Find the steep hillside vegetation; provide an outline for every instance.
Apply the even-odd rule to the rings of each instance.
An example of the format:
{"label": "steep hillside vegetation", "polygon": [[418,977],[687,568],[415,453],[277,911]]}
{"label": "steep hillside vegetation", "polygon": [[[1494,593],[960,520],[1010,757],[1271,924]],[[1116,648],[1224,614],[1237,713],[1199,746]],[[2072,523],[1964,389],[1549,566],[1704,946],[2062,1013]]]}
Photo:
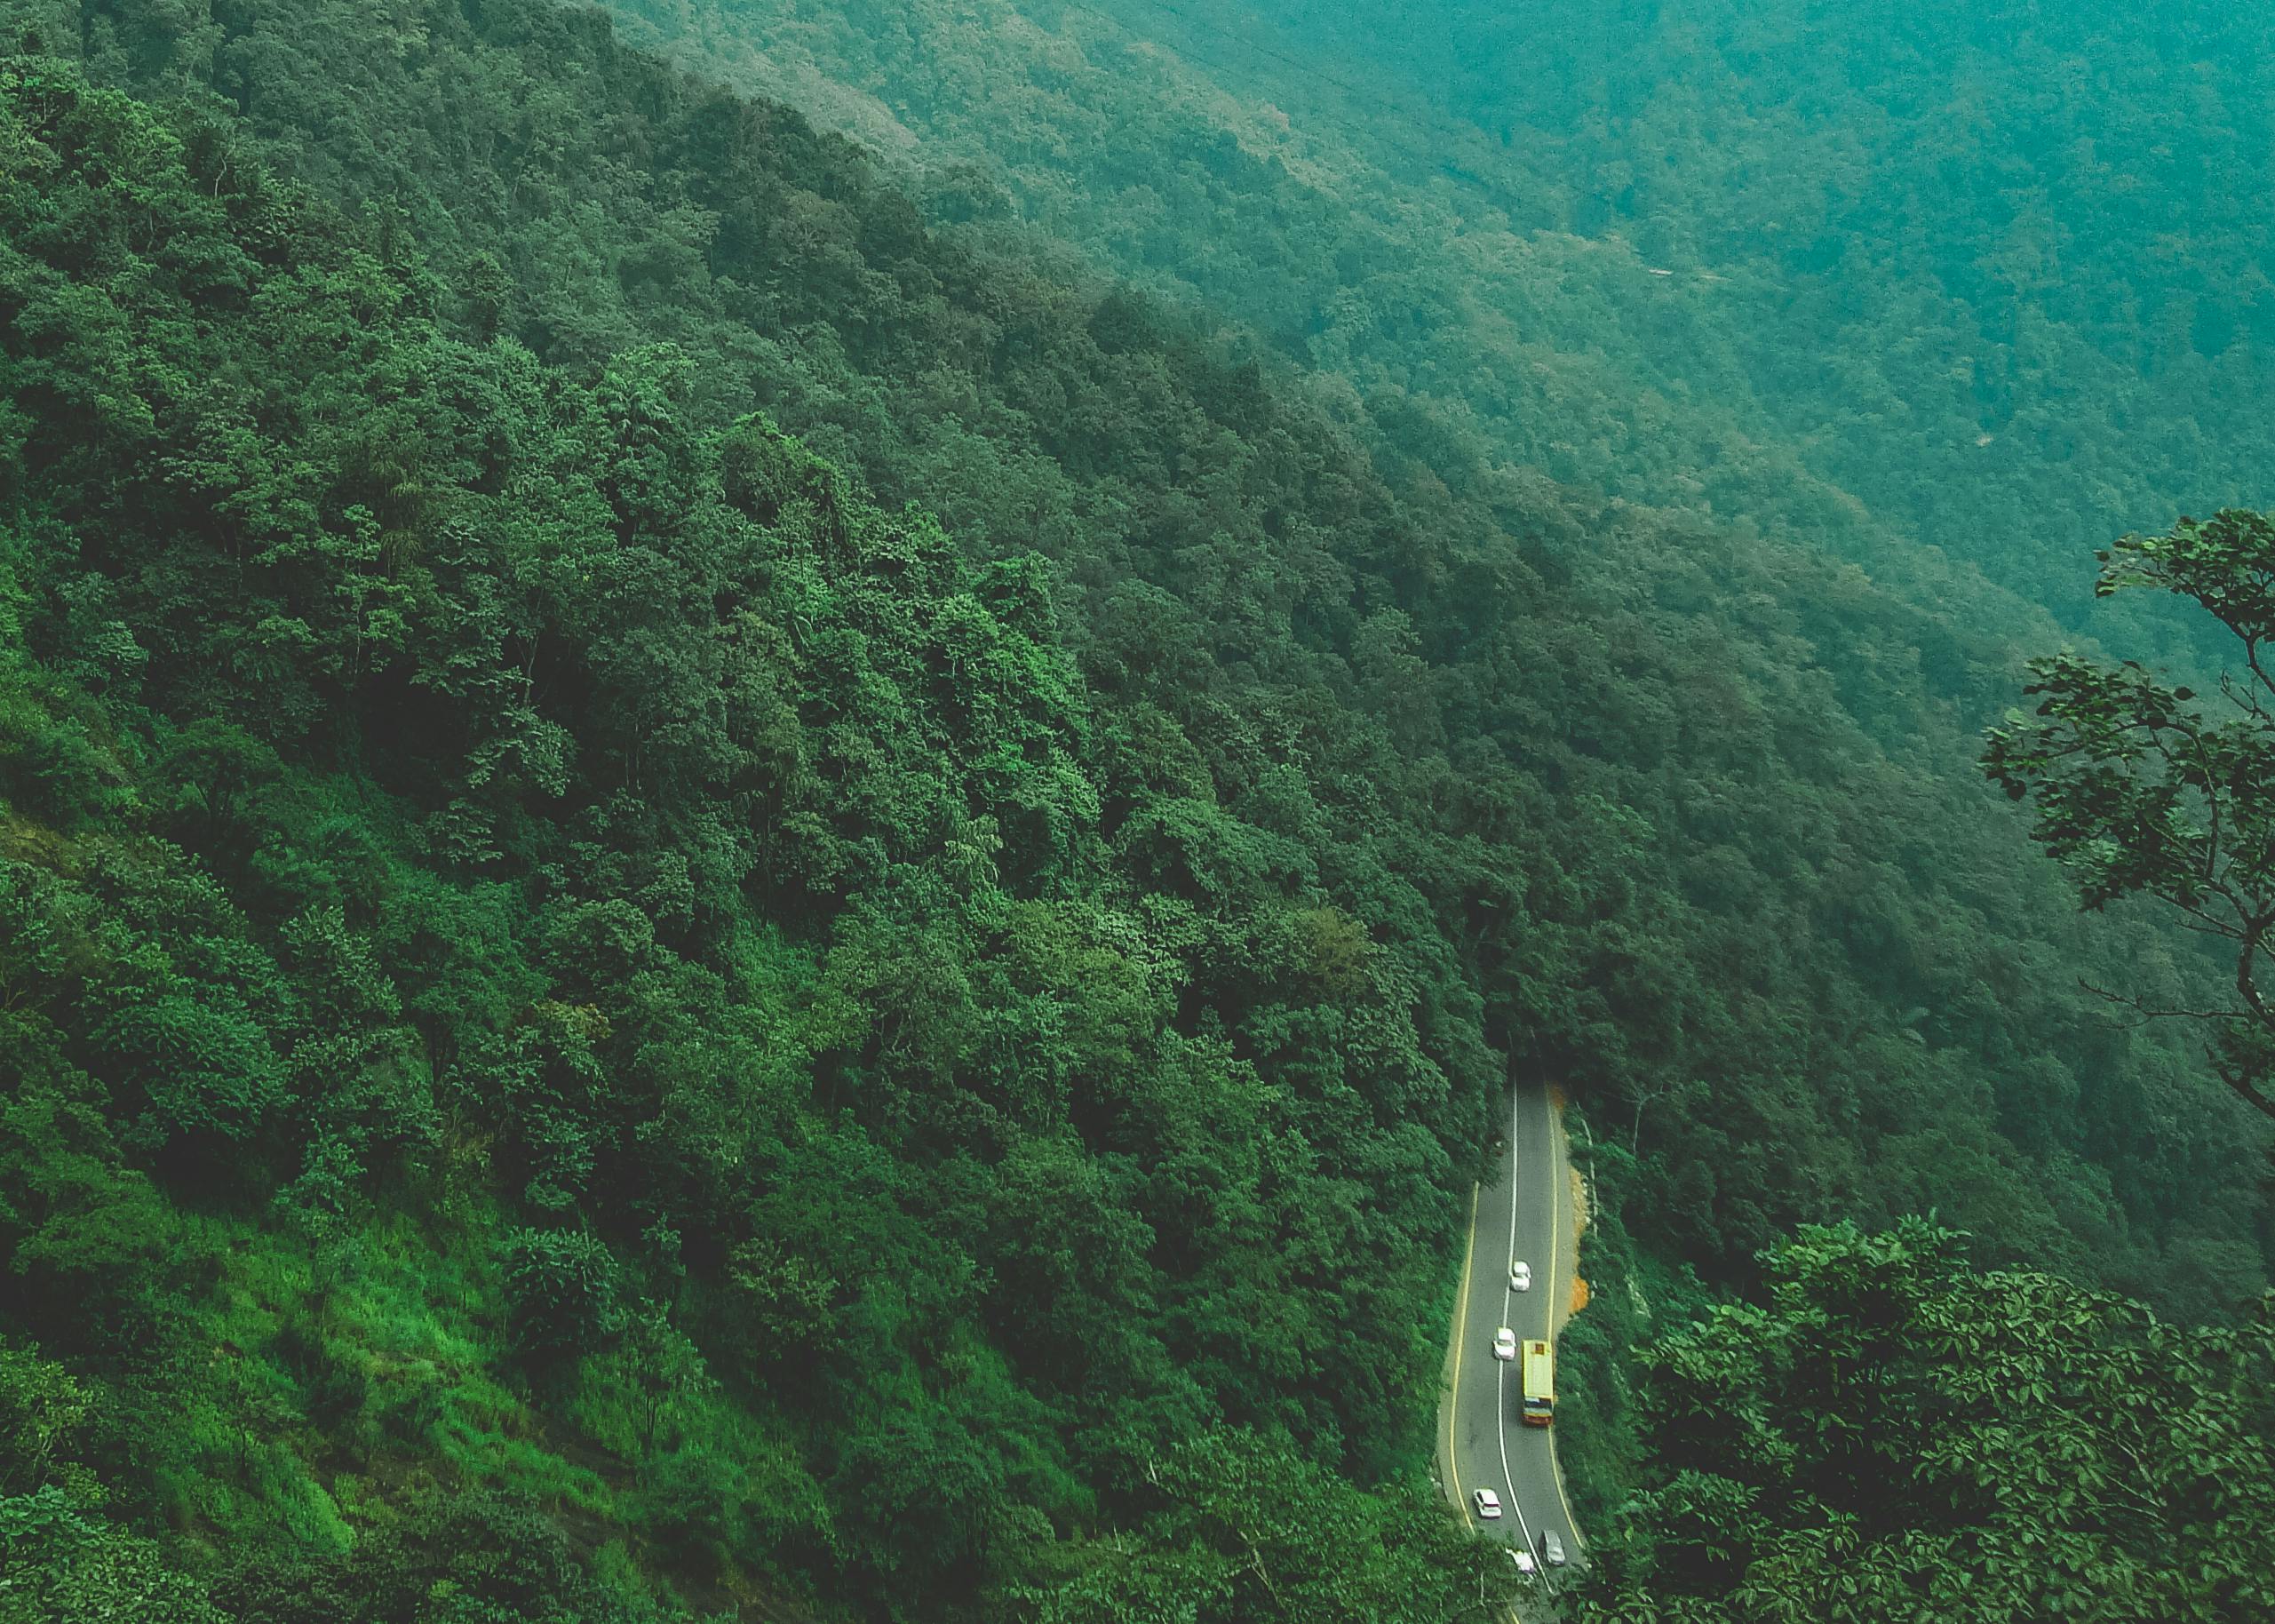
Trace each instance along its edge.
{"label": "steep hillside vegetation", "polygon": [[[809,106],[911,171],[942,219],[1015,213],[1082,243],[1105,266],[1227,311],[1379,402],[1411,394],[1460,424],[1491,457],[1649,504],[1777,531],[1864,562],[1881,582],[2026,633],[2028,615],[1966,585],[1975,570],[2070,624],[2152,649],[2188,648],[2199,624],[2147,603],[2096,604],[2089,553],[2121,531],[2265,496],[2275,305],[2268,296],[2266,191],[2271,23],[2249,8],[1878,3],[1828,8],[1811,0],[1560,0],[1519,6],[1264,0],[1234,8],[1142,0],[809,4],[800,0],[614,0],[613,8],[694,60]],[[1915,556],[1925,545],[1969,567]]]}
{"label": "steep hillside vegetation", "polygon": [[2242,1624],[2275,1608],[2275,1310],[2239,1330],[2175,1327],[2122,1301],[2034,1272],[1976,1273],[1957,1263],[1958,1237],[1913,1219],[1870,1239],[1846,1227],[1808,1230],[1766,1258],[1767,1304],[1725,1307],[1651,1348],[1641,1376],[1654,1479],[1600,1548],[1598,1565],[1619,1574],[1580,1604],[1589,1620],[1680,1618],[1711,1624],[1795,1617],[1857,1622],[1925,1616],[1965,1624],[2072,1616]]}
{"label": "steep hillside vegetation", "polygon": [[10,4],[0,120],[0,991],[4,1581],[41,1616],[449,1620],[823,1608],[870,1618],[1130,1617],[1167,1596],[1197,1620],[1428,1618],[1508,1577],[1436,1516],[1420,1473],[1460,1203],[1507,1064],[1551,1067],[1640,1158],[1626,1221],[1665,1255],[1730,1285],[1797,1219],[1941,1208],[1998,1259],[2032,1258],[2196,1316],[2228,1314],[2264,1279],[2254,1134],[2180,1040],[2119,1026],[2075,983],[2120,963],[2193,986],[2205,967],[2143,923],[2088,934],[1967,765],[1966,722],[2008,683],[2006,650],[1807,551],[1566,495],[1475,456],[1418,410],[1317,394],[1249,346],[1039,260],[945,240],[850,146],[618,44],[601,17],[540,4]]}

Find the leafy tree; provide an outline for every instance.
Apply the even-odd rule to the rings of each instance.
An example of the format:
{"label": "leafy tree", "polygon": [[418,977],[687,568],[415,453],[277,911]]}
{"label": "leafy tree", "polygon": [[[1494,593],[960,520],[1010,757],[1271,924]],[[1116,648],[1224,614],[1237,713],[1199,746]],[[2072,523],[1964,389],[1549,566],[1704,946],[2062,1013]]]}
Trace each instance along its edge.
{"label": "leafy tree", "polygon": [[1023,1597],[1037,1624],[1272,1624],[1280,1620],[1379,1620],[1382,1624],[1450,1624],[1455,1620],[1505,1614],[1517,1600],[1520,1582],[1503,1547],[1463,1537],[1438,1509],[1416,1492],[1368,1498],[1254,1435],[1218,1429],[1142,1464],[1134,1489],[1145,1517],[1146,1542],[1134,1550],[1102,1542],[1079,1547],[1058,1558],[1068,1571],[1049,1588]]}
{"label": "leafy tree", "polygon": [[2164,536],[2128,536],[2104,553],[2098,592],[2152,586],[2194,601],[2236,638],[2244,669],[2222,680],[2223,711],[2207,712],[2189,687],[2160,681],[2132,661],[2113,667],[2070,652],[2032,660],[2027,694],[2040,697],[2033,719],[2016,713],[1989,734],[1984,768],[2012,798],[2032,802],[2034,838],[2071,873],[2088,910],[2140,895],[2176,910],[2188,927],[2224,944],[2232,959],[2232,995],[2223,1001],[2178,1008],[2147,992],[2111,994],[2145,1015],[2184,1015],[2212,1025],[2214,1067],[2241,1100],[2275,1118],[2275,990],[2264,987],[2275,908],[2275,676],[2269,669],[2268,641],[2275,636],[2275,520],[2234,508],[2201,521],[2184,517]]}
{"label": "leafy tree", "polygon": [[509,1238],[499,1259],[516,1348],[538,1361],[589,1351],[621,1329],[623,1319],[614,1258],[601,1239],[582,1231],[523,1230]]}
{"label": "leafy tree", "polygon": [[1876,1237],[1849,1227],[1810,1228],[1763,1260],[1767,1302],[1724,1306],[1647,1351],[1643,1397],[1654,1461],[1651,1485],[1635,1504],[1582,1612],[1587,1618],[1720,1620],[1934,1618],[1986,1620],[2066,1615],[2223,1620],[2253,1617],[2275,1604],[2275,1450],[2265,1424],[2275,1397],[2275,1298],[2236,1330],[2172,1326],[2137,1304],[2037,1273],[1977,1273],[1959,1260],[1960,1236],[1918,1219]]}

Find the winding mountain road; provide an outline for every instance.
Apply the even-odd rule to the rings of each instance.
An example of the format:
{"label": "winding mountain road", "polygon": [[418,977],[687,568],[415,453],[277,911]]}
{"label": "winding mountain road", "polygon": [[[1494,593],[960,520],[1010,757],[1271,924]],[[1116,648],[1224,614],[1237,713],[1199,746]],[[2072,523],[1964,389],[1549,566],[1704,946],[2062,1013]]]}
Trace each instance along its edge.
{"label": "winding mountain road", "polygon": [[[1493,1357],[1494,1333],[1503,1325],[1514,1329],[1520,1341],[1555,1338],[1570,1315],[1578,1255],[1571,1175],[1562,1127],[1545,1086],[1519,1083],[1509,1099],[1506,1149],[1490,1180],[1474,1190],[1468,1252],[1456,1307],[1438,1442],[1441,1479],[1466,1518],[1484,1534],[1540,1552],[1543,1530],[1555,1530],[1572,1563],[1579,1562],[1582,1544],[1569,1509],[1555,1459],[1555,1429],[1522,1424],[1522,1362]],[[1473,1496],[1481,1486],[1500,1497],[1503,1516],[1494,1521],[1477,1518]],[[1531,1264],[1531,1290],[1512,1289],[1511,1262]]]}

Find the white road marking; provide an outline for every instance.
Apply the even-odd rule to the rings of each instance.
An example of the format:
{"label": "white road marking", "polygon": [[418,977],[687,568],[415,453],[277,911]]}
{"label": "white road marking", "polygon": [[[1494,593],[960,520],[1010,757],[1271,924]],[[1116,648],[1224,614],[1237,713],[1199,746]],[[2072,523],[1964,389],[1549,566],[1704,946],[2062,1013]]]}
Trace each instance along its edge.
{"label": "white road marking", "polygon": [[[1533,1540],[1516,1491],[1507,1455],[1505,1399],[1507,1375],[1512,1366],[1521,1366],[1523,1349],[1520,1341],[1517,1359],[1503,1362],[1496,1384],[1496,1432],[1510,1508],[1515,1514],[1528,1552],[1533,1549]],[[1508,1152],[1509,1242],[1503,1271],[1504,1310],[1500,1322],[1508,1325],[1515,1294],[1511,1286],[1517,1221],[1517,1148],[1515,1102],[1513,1095]]]}

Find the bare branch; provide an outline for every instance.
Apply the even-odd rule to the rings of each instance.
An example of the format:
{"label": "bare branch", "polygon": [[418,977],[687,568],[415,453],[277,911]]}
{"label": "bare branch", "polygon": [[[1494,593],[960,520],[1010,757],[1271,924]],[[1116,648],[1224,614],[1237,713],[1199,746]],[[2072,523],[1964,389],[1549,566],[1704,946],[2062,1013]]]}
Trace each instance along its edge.
{"label": "bare branch", "polygon": [[2275,695],[2275,680],[2271,680],[2261,661],[2258,649],[2260,641],[2254,637],[2242,637],[2247,662],[2262,689]]}
{"label": "bare branch", "polygon": [[2268,720],[2268,714],[2257,693],[2236,681],[2231,673],[2222,673],[2220,684],[2223,696],[2239,709],[2245,711],[2256,721]]}
{"label": "bare branch", "polygon": [[2249,1018],[2246,1011],[2231,1009],[2167,1008],[2150,1005],[2136,996],[2104,987],[2081,978],[2080,987],[2104,1001],[2127,1009],[2142,1017],[2137,1025],[2146,1025],[2150,1021],[2176,1018],[2202,1021],[2239,1020]]}

